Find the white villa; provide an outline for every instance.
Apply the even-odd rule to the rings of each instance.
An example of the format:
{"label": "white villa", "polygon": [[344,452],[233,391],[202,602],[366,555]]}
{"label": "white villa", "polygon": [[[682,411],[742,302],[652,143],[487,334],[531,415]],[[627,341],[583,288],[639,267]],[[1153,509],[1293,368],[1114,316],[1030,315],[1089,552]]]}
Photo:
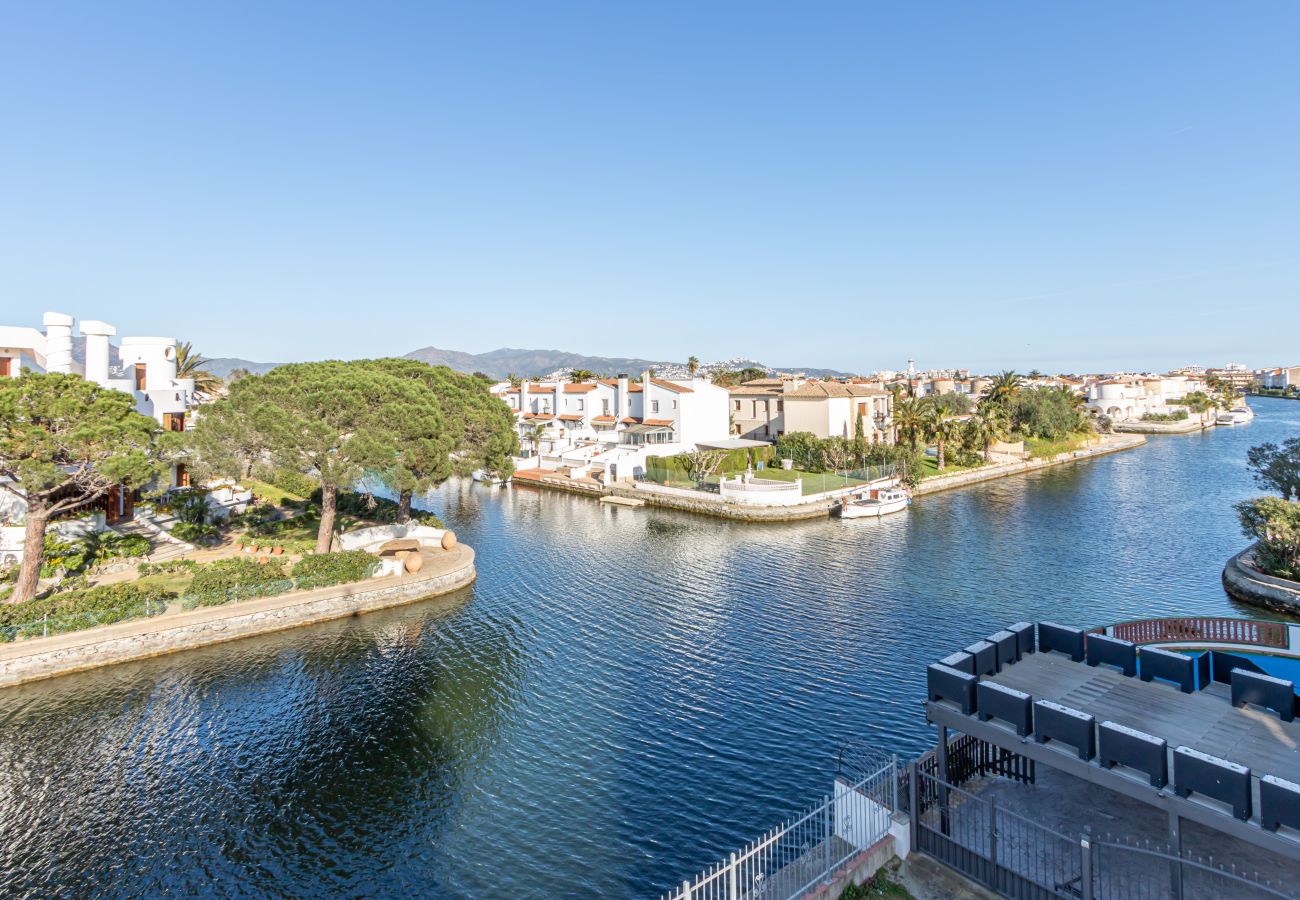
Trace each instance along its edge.
{"label": "white villa", "polygon": [[[176,339],[167,337],[123,337],[117,347],[110,347],[110,339],[116,335],[116,328],[101,321],[83,320],[78,331],[85,339],[84,364],[74,359],[73,316],[48,311],[43,317],[44,332],[32,327],[0,326],[0,377],[20,378],[24,371],[77,374],[95,383],[131,394],[138,412],[156,419],[162,428],[179,432],[187,429],[187,414],[195,404],[193,380],[177,378]],[[25,516],[25,503],[8,492],[0,492],[0,563],[21,558],[23,528],[17,525]],[[129,491],[114,491],[89,510],[95,522],[70,526],[73,531],[94,530],[134,516],[134,497]],[[189,476],[181,464],[172,467],[171,486],[189,486]],[[111,360],[115,349],[118,362]]]}
{"label": "white villa", "polygon": [[1127,375],[1102,379],[1092,383],[1088,389],[1086,407],[1117,422],[1138,421],[1145,415],[1169,415],[1182,408],[1171,403],[1192,393],[1205,390],[1205,380],[1195,375],[1172,375],[1162,376],[1140,375]]}
{"label": "white villa", "polygon": [[85,341],[85,362],[74,361],[73,317],[61,313],[47,312],[43,316],[44,333],[33,327],[0,326],[0,377],[18,377],[24,369],[77,374],[100,385],[132,394],[138,411],[156,419],[166,430],[185,431],[185,415],[194,404],[194,385],[191,379],[177,379],[176,339],[168,337],[123,337],[117,347],[118,365],[111,363],[110,338],[116,335],[116,327],[99,321],[82,320],[79,330]]}
{"label": "white villa", "polygon": [[[520,467],[579,467],[612,480],[632,476],[644,467],[648,455],[667,456],[696,449],[699,444],[728,440],[728,392],[703,378],[672,380],[653,378],[648,372],[635,382],[626,375],[586,383],[569,383],[561,381],[521,382],[516,388],[506,383],[494,389],[516,414],[516,425],[524,444],[538,463],[521,462]],[[542,432],[534,447],[533,430],[540,427]]]}

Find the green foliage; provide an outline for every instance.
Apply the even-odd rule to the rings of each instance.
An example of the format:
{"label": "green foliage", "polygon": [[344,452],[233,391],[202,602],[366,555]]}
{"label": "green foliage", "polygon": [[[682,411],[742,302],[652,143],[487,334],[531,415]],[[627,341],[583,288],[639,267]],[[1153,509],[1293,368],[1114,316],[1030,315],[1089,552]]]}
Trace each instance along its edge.
{"label": "green foliage", "polygon": [[[104,388],[75,375],[52,373],[25,373],[22,377],[0,379],[0,487],[26,501],[28,522],[36,521],[43,528],[48,519],[90,499],[100,498],[119,485],[128,490],[144,489],[162,475],[174,446],[173,437],[160,434],[156,421],[136,412],[131,394]],[[41,555],[25,554],[16,594],[20,601],[30,599],[35,589]]]}
{"label": "green foliage", "polygon": [[1027,438],[1038,438],[1050,440],[1060,440],[1070,434],[1088,430],[1087,416],[1082,412],[1082,399],[1067,389],[1054,387],[1020,389],[1009,403],[1010,421],[1014,430]]}
{"label": "green foliage", "polygon": [[791,459],[796,461],[796,465],[807,471],[816,472],[826,471],[822,452],[823,441],[811,432],[788,432],[778,437],[774,454],[777,459]]}
{"label": "green foliage", "polygon": [[311,497],[314,491],[318,490],[320,486],[318,479],[309,474],[283,467],[269,469],[262,480],[288,494],[300,499],[306,499]]}
{"label": "green foliage", "polygon": [[74,539],[67,539],[55,534],[46,533],[43,543],[41,577],[52,577],[61,571],[66,575],[79,575],[102,560],[146,556],[150,549],[149,541],[141,535],[125,535],[110,531],[90,534]]}
{"label": "green foliage", "polygon": [[185,522],[178,522],[171,530],[171,535],[179,540],[191,543],[213,537],[219,532],[215,525]]}
{"label": "green foliage", "polygon": [[1188,420],[1189,414],[1187,410],[1176,410],[1170,414],[1154,413],[1146,413],[1141,417],[1141,421],[1156,423],[1168,423]]}
{"label": "green foliage", "polygon": [[306,556],[293,566],[293,577],[298,589],[310,589],[363,580],[372,576],[380,561],[373,555],[365,551],[356,550],[335,553]]}
{"label": "green foliage", "polygon": [[[393,500],[364,492],[340,491],[335,501],[340,514],[374,523],[385,524],[398,522],[399,504]],[[445,527],[438,516],[430,512],[413,509],[412,516],[419,524],[440,528]],[[311,494],[311,503],[319,505],[321,498],[321,493],[319,489]]]}
{"label": "green foliage", "polygon": [[191,582],[182,599],[187,607],[217,605],[232,601],[277,595],[292,589],[293,583],[288,578],[281,563],[274,561],[263,563],[247,557],[233,557],[215,561],[197,568]]}
{"label": "green foliage", "polygon": [[962,393],[952,392],[934,395],[930,398],[938,409],[946,416],[964,415],[971,412],[974,405],[969,395]]}
{"label": "green foliage", "polygon": [[[513,412],[490,392],[490,382],[441,366],[433,366],[407,359],[380,359],[360,364],[393,377],[419,389],[409,403],[393,403],[387,423],[394,430],[399,452],[389,465],[378,467],[386,485],[398,492],[422,493],[454,474],[467,475],[480,467],[505,478],[513,474],[512,456],[520,451]],[[588,371],[584,376],[588,380],[596,376]]]}
{"label": "green foliage", "polygon": [[199,565],[196,561],[189,559],[175,559],[165,561],[140,563],[137,567],[138,574],[142,577],[158,575],[193,574]]}
{"label": "green foliage", "polygon": [[164,612],[166,603],[175,598],[175,594],[159,588],[143,587],[130,583],[124,583],[53,594],[44,598],[17,603],[0,605],[0,642],[13,640],[16,636],[39,637],[44,633],[55,634]]}
{"label": "green foliage", "polygon": [[1265,489],[1275,491],[1288,500],[1300,500],[1300,437],[1287,439],[1281,446],[1271,442],[1251,448],[1247,453],[1247,464],[1259,486]]}
{"label": "green foliage", "polygon": [[739,370],[725,371],[718,371],[713,375],[712,383],[719,386],[727,387],[740,385],[752,381],[770,377],[768,371],[755,367],[747,367]]}
{"label": "green foliage", "polygon": [[170,504],[171,512],[179,522],[194,525],[204,525],[209,523],[210,510],[205,494],[198,491],[188,491],[174,495]]}
{"label": "green foliage", "polygon": [[41,577],[46,578],[52,577],[61,571],[69,574],[84,571],[92,562],[88,549],[84,542],[67,540],[55,534],[44,535],[41,571]]}
{"label": "green foliage", "polygon": [[1300,582],[1300,504],[1276,497],[1266,496],[1234,504],[1244,534],[1258,542],[1255,555],[1258,566],[1269,575]]}

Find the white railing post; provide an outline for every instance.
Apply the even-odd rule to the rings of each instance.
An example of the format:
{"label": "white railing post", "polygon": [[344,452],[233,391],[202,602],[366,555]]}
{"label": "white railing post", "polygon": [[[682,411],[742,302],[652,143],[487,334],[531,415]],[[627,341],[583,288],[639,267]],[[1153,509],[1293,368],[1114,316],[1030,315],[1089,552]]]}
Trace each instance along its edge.
{"label": "white railing post", "polygon": [[683,882],[681,896],[680,894],[681,900],[691,900],[691,890],[690,881],[688,880]]}
{"label": "white railing post", "polygon": [[728,884],[729,900],[738,900],[737,881],[737,870],[736,872],[737,861],[736,852],[731,852],[729,861]]}

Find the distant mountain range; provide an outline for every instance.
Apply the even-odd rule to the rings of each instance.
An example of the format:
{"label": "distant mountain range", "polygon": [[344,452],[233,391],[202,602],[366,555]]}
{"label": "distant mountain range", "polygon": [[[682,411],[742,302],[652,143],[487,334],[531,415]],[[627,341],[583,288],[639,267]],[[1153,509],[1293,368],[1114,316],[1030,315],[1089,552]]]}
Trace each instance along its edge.
{"label": "distant mountain range", "polygon": [[223,379],[227,378],[231,372],[237,369],[245,369],[251,374],[264,374],[283,364],[281,363],[261,363],[238,358],[214,358],[206,360],[205,368],[212,374]]}
{"label": "distant mountain range", "polygon": [[[404,357],[435,365],[444,365],[462,372],[481,372],[493,378],[502,379],[512,374],[528,377],[534,377],[564,369],[587,369],[600,374],[612,375],[624,372],[634,376],[651,367],[666,369],[683,366],[679,363],[632,358],[590,356],[555,350],[504,348],[478,354],[426,347],[407,353]],[[209,360],[207,368],[216,376],[226,378],[232,370],[243,368],[254,374],[264,374],[282,363],[262,363],[236,358],[215,358]],[[834,377],[850,374],[827,369],[781,368],[776,371],[802,372],[813,377]]]}

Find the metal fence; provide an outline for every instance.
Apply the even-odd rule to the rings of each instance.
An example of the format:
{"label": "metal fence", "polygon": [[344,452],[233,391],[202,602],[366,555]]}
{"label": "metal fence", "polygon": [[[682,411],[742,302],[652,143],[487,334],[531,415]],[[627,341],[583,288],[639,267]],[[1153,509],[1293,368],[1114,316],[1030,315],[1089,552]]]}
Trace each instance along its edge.
{"label": "metal fence", "polygon": [[879,757],[868,773],[854,780],[837,778],[833,795],[775,828],[696,876],[683,882],[680,888],[662,896],[664,900],[739,900],[743,897],[765,900],[791,900],[830,880],[834,872],[881,840],[889,831],[893,811],[898,807],[896,757]]}
{"label": "metal fence", "polygon": [[1217,898],[1294,898],[1300,896],[1293,887],[1271,884],[1258,874],[1217,865],[1212,861],[1181,857],[1167,847],[1149,844],[1143,846],[1062,833],[1001,807],[989,797],[983,797],[927,773],[915,763],[908,767],[906,780],[911,808],[921,810],[913,820],[914,847],[1001,895],[1012,898],[1081,898],[1085,900],[1155,900]]}
{"label": "metal fence", "polygon": [[40,619],[20,623],[0,624],[0,643],[8,643],[19,639],[40,638],[128,620],[156,616],[166,611],[166,605],[162,601],[146,599],[144,603],[123,609],[100,611],[47,613]]}

